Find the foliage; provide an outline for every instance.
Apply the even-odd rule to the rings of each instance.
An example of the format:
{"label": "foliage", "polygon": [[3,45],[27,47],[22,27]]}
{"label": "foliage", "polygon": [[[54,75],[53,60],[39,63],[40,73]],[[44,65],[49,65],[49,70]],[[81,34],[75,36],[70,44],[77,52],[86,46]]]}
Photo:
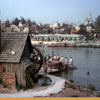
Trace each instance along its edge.
{"label": "foliage", "polygon": [[2,84],[3,80],[2,82],[2,78],[0,78],[0,84]]}
{"label": "foliage", "polygon": [[40,84],[43,86],[48,86],[50,84],[48,84],[44,82],[45,83]]}
{"label": "foliage", "polygon": [[20,85],[17,85],[16,89],[19,91],[20,90],[25,90],[29,89],[29,88],[25,86],[18,84]]}
{"label": "foliage", "polygon": [[96,32],[100,32],[100,14],[96,19],[95,24],[95,28]]}
{"label": "foliage", "polygon": [[[36,24],[36,22],[35,21],[31,21],[31,19],[29,17],[27,20],[23,17],[20,18],[20,19],[16,17],[16,19],[15,17],[11,23],[17,26],[18,26],[19,22],[23,23],[21,24],[26,24],[30,27],[33,25],[31,24]],[[5,22],[6,26],[9,26],[10,24],[9,20],[8,20]]]}
{"label": "foliage", "polygon": [[12,24],[16,25],[17,27],[20,21],[17,17],[12,21]]}
{"label": "foliage", "polygon": [[68,85],[67,88],[73,88],[73,86],[72,85]]}
{"label": "foliage", "polygon": [[83,24],[80,25],[80,31],[79,29],[78,34],[87,35],[88,32],[86,30],[86,26]]}
{"label": "foliage", "polygon": [[73,95],[70,97],[80,97],[77,95]]}
{"label": "foliage", "polygon": [[2,84],[3,88],[7,88],[7,86],[3,81],[1,77],[0,79],[0,84]]}
{"label": "foliage", "polygon": [[72,83],[74,83],[74,80],[68,80]]}
{"label": "foliage", "polygon": [[41,30],[40,29],[39,34],[46,34],[45,31]]}
{"label": "foliage", "polygon": [[7,19],[5,22],[5,27],[10,27],[10,21]]}
{"label": "foliage", "polygon": [[22,17],[21,18],[21,22],[22,24],[26,24],[26,20]]}
{"label": "foliage", "polygon": [[3,88],[7,88],[7,85],[3,83]]}
{"label": "foliage", "polygon": [[95,86],[91,84],[89,86],[88,84],[88,89],[93,90],[95,90]]}
{"label": "foliage", "polygon": [[18,91],[22,90],[26,90],[31,89],[29,87],[21,85],[20,83],[19,85],[16,77],[16,88]]}
{"label": "foliage", "polygon": [[48,78],[44,76],[42,76],[43,82],[41,85],[44,86],[48,86],[49,85],[48,80],[50,78]]}
{"label": "foliage", "polygon": [[98,94],[97,97],[100,97],[100,94]]}

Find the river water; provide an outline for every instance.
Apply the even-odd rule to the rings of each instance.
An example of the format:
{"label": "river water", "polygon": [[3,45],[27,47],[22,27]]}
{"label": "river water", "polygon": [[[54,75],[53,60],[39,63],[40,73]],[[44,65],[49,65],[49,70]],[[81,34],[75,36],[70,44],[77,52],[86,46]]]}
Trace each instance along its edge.
{"label": "river water", "polygon": [[100,91],[100,49],[96,48],[81,48],[75,47],[77,48],[73,47],[47,47],[43,49],[45,50],[44,55],[48,55],[48,54],[52,55],[52,51],[54,51],[54,54],[59,54],[60,56],[69,57],[67,58],[72,57],[74,62],[74,66],[78,67],[77,68],[76,70],[67,72],[67,71],[60,72],[55,75],[60,76],[64,78],[69,80],[73,80],[75,84],[76,83],[80,85],[85,86],[86,86],[87,74],[88,70],[90,74],[89,75],[89,84],[91,84],[95,86],[96,88],[96,90]]}

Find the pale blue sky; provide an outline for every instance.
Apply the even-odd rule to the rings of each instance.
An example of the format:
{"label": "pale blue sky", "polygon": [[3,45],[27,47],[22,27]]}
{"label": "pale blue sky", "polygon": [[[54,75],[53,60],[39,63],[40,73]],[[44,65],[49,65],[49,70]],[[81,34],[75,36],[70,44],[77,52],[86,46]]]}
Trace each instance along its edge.
{"label": "pale blue sky", "polygon": [[83,21],[89,14],[91,12],[93,17],[93,21],[99,14],[100,16],[100,0],[0,0],[0,10],[1,14],[0,15],[0,19],[4,20],[8,19],[7,18],[11,20],[12,19],[16,17],[20,18],[20,16],[22,16],[26,18],[30,18],[35,20],[35,21],[39,23],[39,22],[44,23],[51,23],[52,21],[67,22],[72,22],[74,23],[83,22]]}

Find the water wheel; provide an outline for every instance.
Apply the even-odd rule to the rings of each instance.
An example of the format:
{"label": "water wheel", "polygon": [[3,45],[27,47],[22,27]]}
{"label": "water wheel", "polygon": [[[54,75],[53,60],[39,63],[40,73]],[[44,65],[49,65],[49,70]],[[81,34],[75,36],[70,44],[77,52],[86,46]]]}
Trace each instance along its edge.
{"label": "water wheel", "polygon": [[37,79],[34,77],[36,73],[38,73],[41,68],[43,64],[43,57],[41,53],[38,48],[34,47],[33,48],[33,52],[30,57],[32,63],[28,68],[27,66],[26,73],[26,78],[27,82],[26,80],[27,86],[31,87],[29,86],[33,86],[34,83]]}

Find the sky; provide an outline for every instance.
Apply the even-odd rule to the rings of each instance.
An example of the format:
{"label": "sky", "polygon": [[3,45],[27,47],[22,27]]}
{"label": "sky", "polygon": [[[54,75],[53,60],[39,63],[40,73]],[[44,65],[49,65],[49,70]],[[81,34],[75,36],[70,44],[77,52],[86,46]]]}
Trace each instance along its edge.
{"label": "sky", "polygon": [[84,19],[89,16],[90,11],[91,12],[93,20],[95,20],[96,17],[100,15],[100,0],[0,0],[0,18],[3,22],[4,21],[7,19],[11,20],[16,17],[21,18],[21,16],[25,18],[31,18],[29,19],[34,20],[38,23],[52,23],[53,21],[57,21],[61,23],[65,22],[68,23],[76,23],[76,24],[84,22]]}

